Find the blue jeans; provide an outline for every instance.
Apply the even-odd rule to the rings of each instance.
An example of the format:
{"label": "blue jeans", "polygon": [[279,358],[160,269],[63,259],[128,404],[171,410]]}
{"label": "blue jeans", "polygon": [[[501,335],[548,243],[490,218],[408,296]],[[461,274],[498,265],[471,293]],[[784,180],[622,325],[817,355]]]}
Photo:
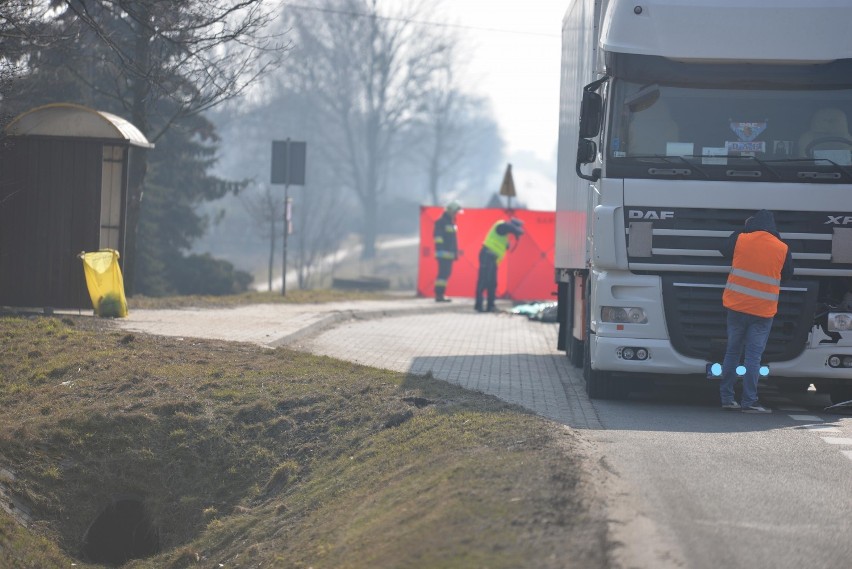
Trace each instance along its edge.
{"label": "blue jeans", "polygon": [[743,385],[741,404],[743,408],[755,405],[758,401],[757,388],[761,358],[767,342],[774,317],[764,318],[727,309],[727,347],[723,365],[723,373],[720,386],[720,397],[723,405],[734,401],[734,387],[737,377],[736,368],[739,364],[741,356],[745,353],[744,364],[746,371],[742,379]]}

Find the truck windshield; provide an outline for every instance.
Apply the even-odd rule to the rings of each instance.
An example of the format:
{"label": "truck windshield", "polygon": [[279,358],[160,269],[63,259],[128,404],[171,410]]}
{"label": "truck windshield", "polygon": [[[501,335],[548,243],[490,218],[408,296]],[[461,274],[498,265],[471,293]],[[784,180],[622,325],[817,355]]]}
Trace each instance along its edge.
{"label": "truck windshield", "polygon": [[790,181],[814,183],[852,183],[852,135],[849,131],[849,121],[852,116],[852,89],[749,89],[678,87],[659,84],[644,84],[623,80],[613,82],[610,109],[611,120],[605,143],[608,155],[604,174],[609,177],[636,178],[679,177],[697,179],[768,181]]}

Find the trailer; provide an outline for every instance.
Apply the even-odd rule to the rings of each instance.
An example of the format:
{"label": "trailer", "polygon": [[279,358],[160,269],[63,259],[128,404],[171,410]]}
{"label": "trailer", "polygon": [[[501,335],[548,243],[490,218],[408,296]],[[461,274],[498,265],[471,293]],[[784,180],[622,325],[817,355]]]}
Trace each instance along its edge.
{"label": "trailer", "polygon": [[848,121],[852,114],[852,37],[846,27],[852,19],[852,0],[785,0],[768,4],[759,0],[572,0],[563,19],[555,258],[560,330],[557,344],[583,372],[590,398],[619,398],[644,379],[665,377],[675,381],[692,381],[720,368],[726,345],[725,313],[721,299],[730,265],[718,249],[757,209],[773,210],[781,237],[790,247],[796,268],[793,278],[782,283],[779,305],[763,360],[761,380],[791,391],[805,390],[812,384],[830,394],[834,402],[852,399],[852,141]]}

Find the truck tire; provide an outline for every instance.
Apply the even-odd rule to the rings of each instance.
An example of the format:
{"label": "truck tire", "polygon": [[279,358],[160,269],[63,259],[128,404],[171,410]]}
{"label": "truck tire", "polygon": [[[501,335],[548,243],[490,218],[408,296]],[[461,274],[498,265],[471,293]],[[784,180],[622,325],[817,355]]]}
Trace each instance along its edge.
{"label": "truck tire", "polygon": [[583,375],[585,380],[587,394],[592,399],[615,399],[624,397],[624,392],[619,381],[612,376],[611,372],[599,370],[595,370],[591,368],[590,346],[591,342],[591,335],[590,332],[584,345]]}

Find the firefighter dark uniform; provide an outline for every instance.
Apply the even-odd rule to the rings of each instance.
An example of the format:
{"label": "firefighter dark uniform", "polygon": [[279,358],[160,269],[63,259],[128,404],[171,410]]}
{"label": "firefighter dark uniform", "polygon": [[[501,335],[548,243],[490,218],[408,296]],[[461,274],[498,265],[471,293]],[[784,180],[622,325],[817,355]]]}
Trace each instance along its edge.
{"label": "firefighter dark uniform", "polygon": [[438,264],[438,274],[434,284],[435,302],[450,302],[450,299],[446,298],[445,293],[449,278],[451,274],[453,264],[458,257],[458,248],[457,227],[455,223],[455,216],[462,211],[459,202],[453,201],[447,205],[441,217],[435,222],[433,233],[436,260]]}
{"label": "firefighter dark uniform", "polygon": [[[500,220],[493,225],[486,236],[479,254],[479,269],[476,289],[475,310],[482,312],[495,310],[495,299],[497,283],[497,267],[504,257],[509,248],[509,235],[513,235],[518,239],[523,233],[523,222],[515,217],[508,221]],[[487,305],[483,309],[483,296],[487,296]]]}

